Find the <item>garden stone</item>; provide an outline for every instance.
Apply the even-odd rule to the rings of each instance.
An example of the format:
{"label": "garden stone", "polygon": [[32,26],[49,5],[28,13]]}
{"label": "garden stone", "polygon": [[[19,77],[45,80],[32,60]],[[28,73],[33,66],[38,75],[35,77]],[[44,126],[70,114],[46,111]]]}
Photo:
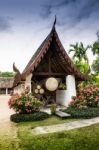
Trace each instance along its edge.
{"label": "garden stone", "polygon": [[56,115],[63,118],[70,117],[71,115],[67,113],[60,111],[56,111]]}

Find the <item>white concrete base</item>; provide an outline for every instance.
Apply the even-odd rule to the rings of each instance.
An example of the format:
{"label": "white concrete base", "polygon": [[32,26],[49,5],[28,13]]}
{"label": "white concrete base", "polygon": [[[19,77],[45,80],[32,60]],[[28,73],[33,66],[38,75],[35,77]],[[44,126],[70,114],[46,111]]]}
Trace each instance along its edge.
{"label": "white concrete base", "polygon": [[68,106],[69,100],[67,98],[67,94],[68,96],[67,90],[57,90],[56,93],[56,103],[64,106]]}
{"label": "white concrete base", "polygon": [[30,74],[26,77],[25,86],[25,88],[29,87],[30,89],[30,94],[31,92],[31,83],[32,73]]}
{"label": "white concrete base", "polygon": [[72,100],[72,96],[76,96],[76,90],[75,81],[75,77],[72,75],[68,75],[66,78],[66,85],[67,89],[65,90],[57,90],[56,93],[56,103],[57,103],[64,106],[68,106],[71,100]]}
{"label": "white concrete base", "polygon": [[6,95],[8,95],[8,88],[6,88]]}

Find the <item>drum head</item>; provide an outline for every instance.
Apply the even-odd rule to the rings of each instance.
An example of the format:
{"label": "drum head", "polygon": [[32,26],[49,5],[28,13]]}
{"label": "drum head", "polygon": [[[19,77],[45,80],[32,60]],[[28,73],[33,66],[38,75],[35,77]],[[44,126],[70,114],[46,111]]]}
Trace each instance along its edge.
{"label": "drum head", "polygon": [[55,77],[51,77],[47,79],[45,83],[45,86],[47,90],[51,91],[55,91],[58,87],[58,83],[57,79],[53,78]]}

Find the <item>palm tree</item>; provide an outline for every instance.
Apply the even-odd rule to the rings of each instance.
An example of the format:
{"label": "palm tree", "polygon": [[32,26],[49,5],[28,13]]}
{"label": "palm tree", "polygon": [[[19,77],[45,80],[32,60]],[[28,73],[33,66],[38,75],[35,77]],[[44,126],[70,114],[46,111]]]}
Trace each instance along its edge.
{"label": "palm tree", "polygon": [[99,32],[98,30],[96,34],[97,36],[97,41],[93,43],[92,48],[93,55],[98,55],[99,57]]}
{"label": "palm tree", "polygon": [[[83,62],[84,64],[83,59],[85,61],[85,65],[89,66],[88,67],[87,71],[86,72],[88,75],[90,72],[90,68],[88,58],[86,53],[89,48],[91,48],[91,46],[89,45],[85,47],[84,46],[82,42],[81,41],[79,45],[77,42],[74,46],[73,44],[69,46],[73,47],[69,50],[69,53],[74,52],[73,57],[74,62],[78,69],[79,68],[81,71],[83,66],[84,67],[84,65]],[[83,65],[82,67],[81,65],[82,63]]]}
{"label": "palm tree", "polygon": [[92,49],[93,55],[99,55],[99,42],[97,41],[93,43],[95,44],[92,45]]}
{"label": "palm tree", "polygon": [[81,44],[76,43],[75,45],[71,44],[70,46],[72,47],[69,51],[69,53],[74,52],[73,57],[73,59],[78,59],[79,62],[83,60],[89,64],[88,58],[86,53],[87,51],[90,47],[89,45],[85,47],[84,46],[82,42],[79,43]]}
{"label": "palm tree", "polygon": [[91,67],[93,71],[97,74],[99,74],[99,56],[97,56],[95,60],[93,62]]}

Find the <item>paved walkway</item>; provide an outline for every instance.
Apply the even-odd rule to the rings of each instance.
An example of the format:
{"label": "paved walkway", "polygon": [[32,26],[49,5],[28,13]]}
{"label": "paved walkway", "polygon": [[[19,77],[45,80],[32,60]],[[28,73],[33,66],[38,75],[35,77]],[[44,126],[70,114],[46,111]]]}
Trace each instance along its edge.
{"label": "paved walkway", "polygon": [[12,134],[13,133],[16,137],[16,133],[14,133],[15,129],[14,131],[15,127],[14,122],[13,124],[10,120],[10,115],[14,113],[14,111],[10,109],[9,110],[8,101],[10,97],[11,96],[0,95],[0,135],[3,135],[1,134],[5,135],[9,135],[9,133]]}
{"label": "paved walkway", "polygon": [[13,112],[13,110],[9,109],[8,102],[9,98],[11,97],[9,96],[2,95],[2,97],[0,94],[0,121],[3,120],[9,120],[10,116]]}
{"label": "paved walkway", "polygon": [[99,117],[95,117],[97,118],[89,119],[85,119],[77,121],[73,121],[73,122],[66,123],[55,125],[47,126],[43,126],[37,127],[33,129],[33,134],[37,135],[40,134],[44,134],[58,132],[62,131],[75,129],[88,126],[98,123],[99,123]]}

